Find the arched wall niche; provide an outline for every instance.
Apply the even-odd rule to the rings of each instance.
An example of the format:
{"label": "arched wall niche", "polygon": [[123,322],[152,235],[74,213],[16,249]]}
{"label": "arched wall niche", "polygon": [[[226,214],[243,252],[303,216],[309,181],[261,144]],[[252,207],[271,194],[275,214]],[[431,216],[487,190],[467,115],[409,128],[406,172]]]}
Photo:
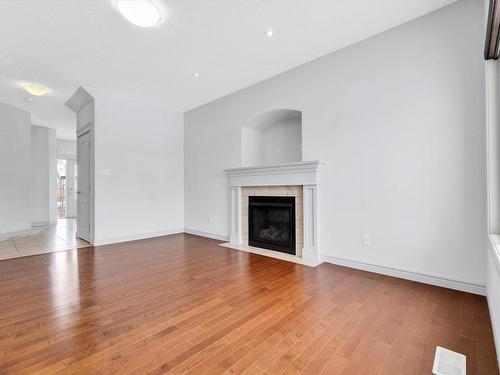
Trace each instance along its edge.
{"label": "arched wall niche", "polygon": [[252,166],[282,163],[298,161],[302,161],[302,112],[298,110],[288,109],[276,109],[261,114],[255,117],[242,126],[241,136],[242,152],[242,166]]}

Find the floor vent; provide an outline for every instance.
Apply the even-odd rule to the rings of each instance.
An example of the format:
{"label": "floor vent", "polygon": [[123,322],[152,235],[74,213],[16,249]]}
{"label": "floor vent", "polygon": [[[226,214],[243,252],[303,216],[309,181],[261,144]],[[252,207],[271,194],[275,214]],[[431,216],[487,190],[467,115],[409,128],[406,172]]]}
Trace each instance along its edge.
{"label": "floor vent", "polygon": [[462,354],[437,346],[435,356],[433,368],[433,374],[438,375],[466,375],[466,356]]}

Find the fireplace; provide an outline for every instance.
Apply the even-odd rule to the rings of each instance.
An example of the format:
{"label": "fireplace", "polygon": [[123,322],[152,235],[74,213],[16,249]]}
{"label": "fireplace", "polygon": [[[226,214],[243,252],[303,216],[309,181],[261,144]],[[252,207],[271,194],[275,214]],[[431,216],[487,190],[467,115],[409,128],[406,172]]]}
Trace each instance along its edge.
{"label": "fireplace", "polygon": [[269,196],[249,196],[248,211],[248,242],[250,246],[274,250],[294,255],[296,254],[295,217],[295,197]]}

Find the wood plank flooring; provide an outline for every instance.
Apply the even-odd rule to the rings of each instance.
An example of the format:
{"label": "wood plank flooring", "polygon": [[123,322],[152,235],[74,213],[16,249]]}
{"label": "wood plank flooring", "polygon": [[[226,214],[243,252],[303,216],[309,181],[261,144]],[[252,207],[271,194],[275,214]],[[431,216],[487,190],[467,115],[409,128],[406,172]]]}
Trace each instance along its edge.
{"label": "wood plank flooring", "polygon": [[217,241],[189,235],[176,235],[120,244],[0,261],[0,374],[156,374],[160,373],[217,374],[431,374],[436,344],[465,354],[467,358],[467,374],[498,374],[490,322],[485,297],[469,294],[327,264],[312,268],[262,256],[220,247]]}

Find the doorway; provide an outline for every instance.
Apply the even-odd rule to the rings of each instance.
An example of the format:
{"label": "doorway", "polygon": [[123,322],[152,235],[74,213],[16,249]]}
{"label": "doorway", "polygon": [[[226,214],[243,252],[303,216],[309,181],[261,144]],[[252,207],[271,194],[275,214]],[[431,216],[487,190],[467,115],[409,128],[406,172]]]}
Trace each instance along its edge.
{"label": "doorway", "polygon": [[69,218],[75,218],[77,215],[77,200],[76,196],[77,176],[76,160],[67,158],[57,158],[57,172],[56,197],[57,217],[58,219]]}

